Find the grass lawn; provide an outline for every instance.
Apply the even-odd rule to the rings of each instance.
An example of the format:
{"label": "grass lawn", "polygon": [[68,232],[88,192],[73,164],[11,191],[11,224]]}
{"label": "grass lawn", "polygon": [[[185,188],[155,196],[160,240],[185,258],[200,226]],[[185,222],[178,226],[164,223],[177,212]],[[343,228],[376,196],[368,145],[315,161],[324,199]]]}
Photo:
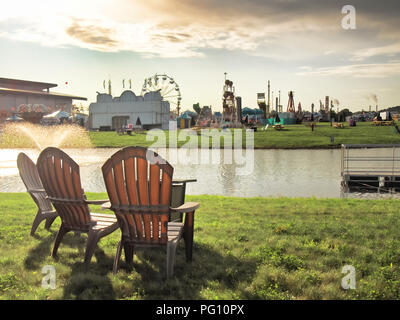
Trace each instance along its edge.
{"label": "grass lawn", "polygon": [[[338,147],[342,144],[385,144],[400,143],[400,135],[397,134],[393,126],[373,126],[368,122],[358,122],[356,127],[349,127],[346,123],[344,129],[339,129],[331,127],[329,123],[318,123],[314,131],[304,125],[286,125],[283,131],[277,131],[270,127],[265,131],[258,130],[254,135],[254,148],[333,148]],[[145,133],[130,135],[119,135],[115,132],[89,132],[90,138],[94,146],[99,147],[122,147],[131,145],[144,146],[151,146],[158,140],[146,140],[147,137]],[[201,145],[200,139],[208,139],[211,147],[211,139],[200,136],[190,138],[182,135],[177,144],[179,148],[183,145],[188,146],[192,145],[197,147]],[[166,142],[169,147],[169,132],[165,131]],[[246,139],[243,131],[242,138],[242,145],[246,146]],[[330,136],[334,136],[334,143],[331,143]],[[178,138],[182,131],[178,130]],[[221,138],[221,146],[225,144]]]}
{"label": "grass lawn", "polygon": [[[165,282],[166,253],[158,249],[137,252],[132,270],[122,260],[118,274],[112,275],[112,265],[120,234],[119,230],[101,240],[87,272],[84,271],[83,263],[86,235],[76,236],[72,233],[67,234],[59,249],[57,261],[51,258],[50,253],[60,222],[59,217],[49,231],[44,230],[42,223],[34,237],[29,237],[30,227],[37,209],[27,193],[1,193],[0,198],[1,207],[0,222],[0,299],[400,299],[400,233],[399,200],[389,200],[254,198],[249,199],[211,196],[188,196],[187,200],[200,202],[201,206],[196,213],[193,262],[189,264],[185,263],[184,242],[178,245],[174,277]],[[348,264],[354,266],[356,271],[356,290],[341,289],[342,267]],[[43,275],[41,271],[44,265],[53,265],[56,271],[56,289],[42,289],[41,284]],[[102,199],[106,194],[88,194],[88,199]]]}

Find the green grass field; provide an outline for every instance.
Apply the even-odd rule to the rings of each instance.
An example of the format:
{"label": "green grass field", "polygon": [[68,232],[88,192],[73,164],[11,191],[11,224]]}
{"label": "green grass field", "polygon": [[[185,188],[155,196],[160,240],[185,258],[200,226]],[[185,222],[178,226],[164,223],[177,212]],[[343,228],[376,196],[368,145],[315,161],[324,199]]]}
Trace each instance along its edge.
{"label": "green grass field", "polygon": [[[160,147],[210,147],[217,148],[227,146],[246,147],[246,131],[241,129],[239,136],[240,146],[232,142],[234,138],[233,131],[224,132],[229,138],[219,138],[219,146],[212,143],[218,142],[218,138],[213,138],[207,135],[198,135],[194,130],[189,135],[187,130],[167,131],[150,131],[129,135],[119,135],[113,131],[108,132],[86,131],[75,127],[69,128],[73,138],[67,134],[65,139],[57,143],[60,132],[44,131],[63,129],[59,127],[49,128],[38,127],[31,130],[33,136],[39,140],[42,148],[49,146],[57,146],[63,148],[71,148],[110,147],[119,148],[127,146]],[[346,123],[344,130],[331,127],[329,123],[318,123],[313,132],[307,125],[286,125],[283,130],[277,131],[270,127],[264,132],[259,128],[254,134],[254,148],[258,149],[279,148],[285,149],[304,148],[338,148],[342,144],[389,144],[400,143],[400,136],[393,126],[373,126],[368,122],[358,122],[356,127],[349,127]],[[0,136],[0,148],[33,148],[37,147],[31,137],[22,131],[10,126]],[[54,137],[54,142],[48,139],[49,134]],[[218,134],[222,134],[221,130],[214,129]],[[331,137],[335,139],[331,143]]]}
{"label": "green grass field", "polygon": [[[72,233],[66,235],[60,247],[57,260],[51,259],[50,254],[60,222],[59,217],[48,232],[40,225],[35,237],[28,236],[36,210],[34,203],[27,194],[1,193],[0,198],[1,206],[0,227],[0,299],[400,299],[400,237],[399,200],[389,200],[254,198],[247,199],[212,196],[189,196],[187,200],[200,202],[201,206],[195,214],[195,232],[192,264],[185,263],[184,241],[178,246],[174,278],[164,280],[166,257],[164,250],[155,249],[137,252],[132,270],[122,261],[117,275],[112,275],[112,265],[120,234],[119,230],[102,239],[87,272],[82,264],[87,235],[76,236]],[[347,264],[356,267],[356,290],[341,289],[342,267]],[[53,265],[56,271],[56,290],[45,289],[40,286],[44,275],[40,272],[45,265]],[[88,194],[89,199],[105,198],[105,194]],[[93,211],[100,208],[92,207]]]}
{"label": "green grass field", "polygon": [[[385,144],[400,143],[400,135],[396,133],[394,126],[373,126],[368,122],[358,122],[356,127],[349,127],[346,123],[344,129],[339,129],[331,127],[329,123],[318,123],[316,128],[311,132],[311,128],[304,125],[286,125],[283,131],[277,131],[270,127],[265,131],[258,130],[254,135],[254,148],[336,148],[343,144]],[[148,137],[145,133],[130,135],[119,135],[114,132],[90,132],[90,139],[95,147],[122,147],[132,145],[150,147],[158,140],[153,141],[151,136]],[[184,145],[188,147],[193,146],[197,147],[201,145],[201,139],[207,139],[211,147],[211,138],[199,136],[186,137],[182,134],[181,138],[177,143],[178,148]],[[169,137],[169,132],[165,130],[166,145],[170,146]],[[242,139],[242,146],[246,146],[246,138],[243,130]],[[220,146],[224,145],[224,139],[221,139]],[[330,136],[334,136],[334,141],[332,144]],[[178,138],[182,131],[178,130]],[[225,144],[232,145],[226,142]]]}

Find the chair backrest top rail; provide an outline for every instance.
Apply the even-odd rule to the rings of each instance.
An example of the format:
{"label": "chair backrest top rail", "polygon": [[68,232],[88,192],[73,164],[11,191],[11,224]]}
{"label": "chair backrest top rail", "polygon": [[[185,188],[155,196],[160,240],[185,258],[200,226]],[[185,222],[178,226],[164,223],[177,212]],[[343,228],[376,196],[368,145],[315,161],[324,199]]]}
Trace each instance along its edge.
{"label": "chair backrest top rail", "polygon": [[149,214],[155,213],[164,214],[169,212],[170,211],[170,207],[166,205],[129,205],[119,204],[121,205],[113,204],[115,205],[111,205],[110,209],[115,210],[127,211],[131,211],[141,213],[151,213]]}

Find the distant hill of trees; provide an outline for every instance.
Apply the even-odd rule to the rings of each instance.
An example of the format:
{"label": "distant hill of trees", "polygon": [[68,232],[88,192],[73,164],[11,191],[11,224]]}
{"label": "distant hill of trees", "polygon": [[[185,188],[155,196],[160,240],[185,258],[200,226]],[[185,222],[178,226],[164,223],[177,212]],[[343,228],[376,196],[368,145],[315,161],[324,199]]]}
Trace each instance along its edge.
{"label": "distant hill of trees", "polygon": [[[390,107],[385,109],[381,109],[377,111],[379,112],[383,112],[388,111],[394,113],[400,113],[400,106],[394,106],[396,107]],[[363,111],[357,111],[352,114],[356,114],[354,115],[358,114],[362,114],[364,112],[368,112],[370,111],[365,110]],[[376,113],[378,113],[374,110],[371,111],[371,112]]]}
{"label": "distant hill of trees", "polygon": [[396,113],[400,113],[400,106],[394,106],[396,107],[391,107],[384,110],[381,111],[387,111]]}

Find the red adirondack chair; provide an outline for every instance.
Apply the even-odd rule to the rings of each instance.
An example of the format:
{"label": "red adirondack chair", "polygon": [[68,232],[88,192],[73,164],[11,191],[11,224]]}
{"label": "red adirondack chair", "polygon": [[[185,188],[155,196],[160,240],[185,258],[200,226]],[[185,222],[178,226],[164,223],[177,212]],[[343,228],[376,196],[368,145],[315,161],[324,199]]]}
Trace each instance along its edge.
{"label": "red adirondack chair", "polygon": [[52,147],[45,149],[41,152],[37,161],[38,172],[49,199],[61,217],[62,223],[56,238],[53,250],[53,257],[56,256],[58,248],[63,237],[67,232],[72,231],[88,233],[88,237],[84,261],[86,265],[89,264],[95,250],[98,241],[103,237],[118,229],[118,223],[115,216],[109,214],[91,213],[88,204],[103,204],[109,200],[100,200],[88,201],[81,185],[79,165],[62,150]]}
{"label": "red adirondack chair", "polygon": [[[172,189],[173,167],[154,152],[142,147],[127,147],[118,151],[107,160],[102,168],[105,184],[110,200],[110,209],[114,211],[119,223],[122,235],[116,253],[113,271],[116,273],[123,246],[127,263],[132,263],[135,248],[142,247],[166,247],[167,253],[167,278],[173,275],[176,248],[179,240],[184,236],[187,260],[190,261],[192,256],[194,212],[199,207],[199,203],[191,202],[184,204],[177,208],[170,208]],[[169,222],[169,216],[171,212],[185,213],[185,222]]]}

